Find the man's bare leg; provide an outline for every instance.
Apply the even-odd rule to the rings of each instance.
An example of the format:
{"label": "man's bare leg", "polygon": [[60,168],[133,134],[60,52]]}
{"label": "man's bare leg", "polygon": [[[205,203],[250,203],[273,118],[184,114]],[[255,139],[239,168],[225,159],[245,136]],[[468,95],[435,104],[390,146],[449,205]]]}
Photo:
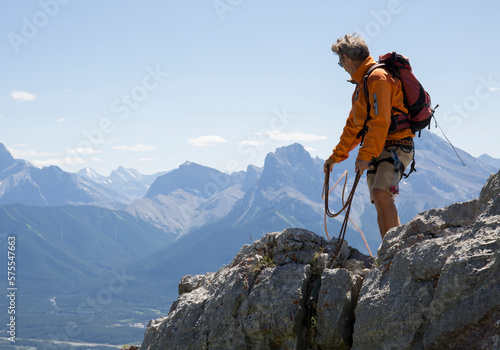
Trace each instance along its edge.
{"label": "man's bare leg", "polygon": [[374,202],[377,212],[377,219],[379,226],[380,232],[382,239],[383,239],[387,231],[392,228],[400,225],[400,221],[398,215],[397,210],[391,195],[385,191],[373,187],[372,192]]}

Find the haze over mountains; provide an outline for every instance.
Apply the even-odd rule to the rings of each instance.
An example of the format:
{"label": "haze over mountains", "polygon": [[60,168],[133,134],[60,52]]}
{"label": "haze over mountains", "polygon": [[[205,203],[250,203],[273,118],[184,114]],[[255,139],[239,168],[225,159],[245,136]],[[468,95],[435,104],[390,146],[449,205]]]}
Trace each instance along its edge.
{"label": "haze over mountains", "polygon": [[81,169],[77,174],[93,181],[103,186],[121,194],[127,197],[127,203],[143,197],[147,192],[151,184],[155,181],[157,177],[166,173],[167,172],[162,172],[150,175],[145,175],[132,168],[125,168],[121,166],[112,171],[108,178],[97,173],[93,168],[87,168]]}
{"label": "haze over mountains", "polygon": [[228,175],[217,170],[186,161],[177,169],[171,171],[164,175],[157,178],[143,198],[135,201],[126,207],[126,211],[159,227],[175,233],[181,235],[194,228],[212,223],[226,215],[231,209],[237,200],[241,199],[244,193],[242,189],[245,181],[245,173],[241,172]]}
{"label": "haze over mountains", "polygon": [[[19,286],[23,301],[19,311],[25,316],[25,331],[34,337],[45,338],[55,334],[69,319],[77,323],[81,332],[73,339],[109,342],[118,338],[120,343],[141,338],[143,330],[132,325],[157,317],[158,309],[164,314],[177,295],[177,284],[181,276],[215,271],[231,260],[243,244],[251,243],[267,232],[280,231],[287,227],[300,227],[323,234],[323,203],[321,198],[324,176],[322,169],[324,160],[311,157],[301,144],[293,144],[268,154],[263,167],[249,166],[246,171],[228,174],[198,164],[187,162],[168,172],[147,176],[132,169],[119,168],[107,178],[90,169],[84,169],[76,174],[68,173],[55,166],[38,169],[26,161],[14,159],[4,146],[0,145],[0,248],[6,250],[6,236],[16,235],[18,242],[19,276]],[[476,198],[489,175],[498,171],[497,160],[487,157],[475,158],[463,151],[457,150],[467,166],[463,166],[447,143],[433,133],[423,132],[422,137],[416,139],[416,172],[403,181],[397,203],[402,222],[406,222],[422,211]],[[351,216],[366,235],[371,250],[375,253],[380,243],[375,210],[369,203],[365,177],[363,177],[354,198]],[[93,310],[96,318],[80,317],[75,320],[75,310],[89,299],[95,301],[101,290],[105,291],[117,270],[131,279],[127,287],[112,295],[112,301]],[[352,156],[346,162],[335,166],[331,178],[335,181],[346,168],[351,172],[348,189],[353,179],[354,160]],[[350,226],[347,235],[350,245],[367,252],[359,234]],[[331,206],[337,208],[340,204],[341,186],[331,194]],[[329,233],[336,237],[340,227],[340,220],[329,220]],[[130,320],[130,308],[137,311],[135,319]],[[1,269],[0,277],[6,280],[6,269]],[[5,307],[6,300],[1,299],[0,307]]]}
{"label": "haze over mountains", "polygon": [[116,208],[123,207],[128,201],[126,196],[113,190],[109,187],[87,179],[77,174],[68,173],[55,166],[36,168],[26,161],[13,158],[4,145],[0,143],[0,204],[21,203],[26,205],[51,206],[70,204],[75,205],[92,204],[110,208]]}

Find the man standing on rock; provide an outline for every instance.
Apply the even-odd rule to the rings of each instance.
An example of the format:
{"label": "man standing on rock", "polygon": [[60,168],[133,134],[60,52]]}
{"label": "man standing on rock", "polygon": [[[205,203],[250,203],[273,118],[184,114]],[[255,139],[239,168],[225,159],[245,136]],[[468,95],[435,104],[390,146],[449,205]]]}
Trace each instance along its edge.
{"label": "man standing on rock", "polygon": [[[389,229],[401,225],[394,201],[398,193],[398,184],[405,169],[412,162],[414,149],[412,138],[415,136],[410,128],[389,132],[392,118],[402,112],[407,113],[404,103],[404,98],[401,82],[390,73],[382,68],[376,68],[367,80],[370,108],[368,108],[368,100],[363,89],[364,77],[371,66],[376,65],[363,38],[358,35],[347,34],[332,45],[332,51],[339,56],[339,64],[351,77],[350,82],[356,85],[352,99],[352,108],[340,138],[340,142],[336,145],[331,156],[327,159],[324,165],[324,172],[331,172],[334,164],[341,162],[348,158],[350,152],[361,143],[361,137],[364,130],[364,141],[359,150],[355,164],[355,170],[361,174],[367,169],[367,181],[370,193],[370,200],[376,206],[378,223],[382,239]],[[365,121],[368,117],[367,129],[363,130]]]}

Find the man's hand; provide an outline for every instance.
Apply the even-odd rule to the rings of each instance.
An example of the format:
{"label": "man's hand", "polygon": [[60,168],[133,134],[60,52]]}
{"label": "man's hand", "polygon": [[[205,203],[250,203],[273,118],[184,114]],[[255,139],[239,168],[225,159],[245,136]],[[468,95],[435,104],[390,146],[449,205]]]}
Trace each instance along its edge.
{"label": "man's hand", "polygon": [[363,172],[369,168],[369,162],[364,160],[356,159],[355,166],[355,171],[361,173],[359,174],[363,174]]}
{"label": "man's hand", "polygon": [[331,172],[333,168],[334,162],[331,158],[331,157],[327,159],[324,164],[324,173],[327,174],[327,172]]}

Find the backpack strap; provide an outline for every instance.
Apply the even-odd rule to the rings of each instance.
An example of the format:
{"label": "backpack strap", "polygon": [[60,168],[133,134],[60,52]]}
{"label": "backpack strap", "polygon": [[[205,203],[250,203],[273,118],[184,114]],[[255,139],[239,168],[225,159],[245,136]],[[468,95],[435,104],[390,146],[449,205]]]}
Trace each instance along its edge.
{"label": "backpack strap", "polygon": [[[371,74],[374,70],[378,68],[382,68],[386,69],[389,73],[396,77],[398,75],[385,63],[378,63],[369,68],[363,79],[363,89],[367,102],[367,117],[364,122],[363,126],[359,133],[357,134],[357,138],[361,138],[360,146],[363,146],[364,138],[369,129],[367,124],[370,119],[372,119],[370,115],[371,107],[369,96],[368,85],[368,79]],[[392,106],[392,110],[397,112],[398,114],[390,117],[396,119],[391,122],[390,132],[393,132],[397,130],[410,127],[410,123],[406,113],[402,110],[396,107]],[[391,59],[395,59],[392,56]],[[399,128],[397,127],[399,124]]]}
{"label": "backpack strap", "polygon": [[369,119],[371,119],[370,115],[370,111],[371,107],[369,102],[368,100],[367,107],[367,116],[365,120],[362,128],[357,135],[356,138],[361,138],[360,147],[363,145],[364,139],[365,136],[368,131],[368,127],[367,123]]}
{"label": "backpack strap", "polygon": [[367,82],[369,77],[374,70],[378,68],[384,68],[388,69],[387,65],[384,63],[378,63],[369,68],[363,79],[363,88],[365,96],[368,98],[368,102],[369,100],[369,93],[368,86]]}
{"label": "backpack strap", "polygon": [[367,85],[368,79],[368,78],[373,71],[378,68],[383,68],[387,66],[383,63],[378,63],[369,68],[363,79],[363,88],[364,94],[367,100],[367,110],[366,114],[367,116],[365,120],[362,128],[356,137],[361,139],[360,146],[362,146],[364,142],[364,138],[368,130],[367,122],[371,119],[370,115],[371,107],[369,98],[368,83]]}

